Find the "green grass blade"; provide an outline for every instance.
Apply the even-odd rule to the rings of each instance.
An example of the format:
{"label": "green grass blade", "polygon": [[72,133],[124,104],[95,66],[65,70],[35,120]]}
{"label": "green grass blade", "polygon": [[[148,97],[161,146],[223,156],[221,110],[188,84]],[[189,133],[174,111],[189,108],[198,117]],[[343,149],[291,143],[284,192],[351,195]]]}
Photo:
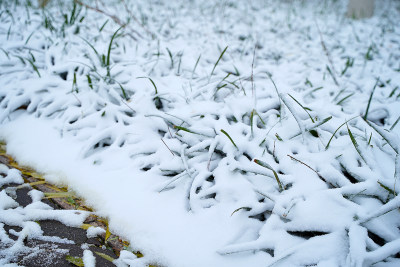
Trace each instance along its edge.
{"label": "green grass blade", "polygon": [[9,60],[10,58],[9,53],[2,48],[0,48],[1,51],[6,55]]}
{"label": "green grass blade", "polygon": [[228,137],[228,138],[234,146],[238,149],[237,145],[235,143],[231,137],[230,136],[225,130],[221,129],[220,131]]}
{"label": "green grass blade", "polygon": [[348,132],[350,138],[352,143],[356,150],[359,155],[364,162],[367,163],[363,155],[362,154],[358,144],[356,141],[356,140],[353,135],[347,123],[346,124]]}
{"label": "green grass blade", "polygon": [[341,105],[343,102],[349,98],[354,95],[354,93],[350,93],[350,94],[346,96],[336,103],[337,105]]}
{"label": "green grass blade", "polygon": [[333,116],[330,116],[324,119],[319,123],[318,123],[311,128],[312,129],[314,129],[324,124],[333,118],[331,117]]}
{"label": "green grass blade", "polygon": [[214,65],[214,66],[211,73],[210,77],[212,76],[215,70],[215,69],[219,62],[222,58],[224,54],[228,48],[228,47],[227,45],[220,55],[218,59]]}
{"label": "green grass blade", "polygon": [[250,115],[250,120],[251,132],[251,136],[253,136],[253,122],[254,114],[255,110],[253,109]]}
{"label": "green grass blade", "polygon": [[189,133],[196,134],[200,134],[198,133],[197,133],[193,131],[192,131],[187,128],[181,126],[173,125],[174,130],[175,129],[184,131]]}
{"label": "green grass blade", "polygon": [[391,125],[390,131],[392,131],[398,123],[400,120],[400,115],[392,126]]}
{"label": "green grass blade", "polygon": [[383,184],[379,181],[376,182],[381,186],[381,187],[387,191],[388,191],[388,193],[393,195],[396,196],[396,195],[395,191],[394,191],[385,185]]}
{"label": "green grass blade", "polygon": [[272,171],[274,175],[279,187],[279,191],[281,192],[285,189],[284,188],[278,176],[278,175],[274,169],[268,164],[267,163],[257,159],[252,160],[257,164]]}
{"label": "green grass blade", "polygon": [[25,42],[25,45],[27,45],[29,41],[35,32],[34,30],[28,37]]}
{"label": "green grass blade", "polygon": [[337,128],[328,142],[328,143],[325,148],[326,151],[328,149],[331,142],[338,130],[348,122],[358,117],[359,116],[356,116],[346,121]]}
{"label": "green grass blade", "polygon": [[74,23],[75,19],[75,17],[76,9],[77,5],[75,1],[73,3],[73,7],[70,18],[69,23],[71,25]]}
{"label": "green grass blade", "polygon": [[201,54],[200,53],[199,57],[198,57],[194,67],[192,71],[192,78],[193,76],[194,75],[199,62],[201,58]]}
{"label": "green grass blade", "polygon": [[[313,125],[310,129],[306,129],[306,131],[310,132],[314,137],[317,131],[315,129],[324,124],[333,118],[331,117],[333,116],[330,116],[324,119],[320,122],[316,124]],[[290,139],[294,138],[300,135],[302,133],[299,133],[289,138]]]}
{"label": "green grass blade", "polygon": [[376,82],[373,88],[369,98],[367,106],[363,119],[366,120],[367,120],[367,118],[370,106],[374,92],[379,82],[379,78],[377,78]]}
{"label": "green grass blade", "polygon": [[28,59],[26,59],[31,65],[32,66],[34,70],[37,74],[39,77],[40,79],[41,76],[39,71],[35,64],[34,64],[32,60]]}
{"label": "green grass blade", "polygon": [[99,53],[98,52],[90,42],[85,39],[81,37],[78,38],[80,38],[90,46],[97,56],[99,59],[101,63],[101,57]]}
{"label": "green grass blade", "polygon": [[88,84],[91,89],[93,89],[93,86],[91,78],[89,74],[86,75],[87,77]]}
{"label": "green grass blade", "polygon": [[315,123],[314,119],[313,119],[305,107],[291,95],[289,94],[288,94],[302,109],[306,112],[313,123]]}
{"label": "green grass blade", "polygon": [[261,117],[257,111],[255,111],[256,115],[258,116],[260,120],[263,125],[266,125],[264,121]]}
{"label": "green grass blade", "polygon": [[237,212],[243,209],[244,210],[249,211],[252,209],[249,207],[241,207],[236,209],[232,212],[231,216]]}
{"label": "green grass blade", "polygon": [[123,27],[122,25],[121,27],[116,30],[112,36],[111,40],[110,41],[108,49],[106,62],[106,66],[109,66],[110,64],[110,58],[111,50],[113,42],[116,37],[118,33]]}
{"label": "green grass blade", "polygon": [[155,90],[155,94],[159,94],[158,93],[157,87],[153,80],[149,77],[137,77],[137,79],[141,79],[145,78],[149,79],[149,80],[152,84]]}
{"label": "green grass blade", "polygon": [[174,67],[174,62],[172,53],[169,48],[166,48],[167,51],[169,55],[171,63],[170,69],[173,69]]}
{"label": "green grass blade", "polygon": [[118,82],[117,82],[122,92],[123,96],[124,99],[127,100],[128,100],[128,97],[125,90],[122,85]]}
{"label": "green grass blade", "polygon": [[103,24],[99,30],[99,32],[101,32],[109,21],[109,19],[107,19],[104,24]]}

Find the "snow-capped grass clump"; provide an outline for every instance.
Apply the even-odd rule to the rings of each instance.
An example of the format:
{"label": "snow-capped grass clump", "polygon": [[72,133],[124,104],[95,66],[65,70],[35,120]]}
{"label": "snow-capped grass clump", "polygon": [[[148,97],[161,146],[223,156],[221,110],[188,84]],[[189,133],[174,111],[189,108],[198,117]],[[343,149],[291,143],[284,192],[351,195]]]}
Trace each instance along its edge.
{"label": "snow-capped grass clump", "polygon": [[0,99],[0,135],[7,143],[7,150],[23,163],[31,165],[67,184],[105,217],[109,218],[110,228],[128,239],[145,254],[147,263],[174,266],[299,266],[310,265],[349,266],[399,264],[400,238],[399,189],[397,185],[400,174],[399,140],[400,56],[399,2],[391,0],[380,1],[371,20],[353,20],[345,17],[346,1],[132,1],[98,1],[52,1],[43,9],[37,9],[28,3],[9,2],[1,4]]}

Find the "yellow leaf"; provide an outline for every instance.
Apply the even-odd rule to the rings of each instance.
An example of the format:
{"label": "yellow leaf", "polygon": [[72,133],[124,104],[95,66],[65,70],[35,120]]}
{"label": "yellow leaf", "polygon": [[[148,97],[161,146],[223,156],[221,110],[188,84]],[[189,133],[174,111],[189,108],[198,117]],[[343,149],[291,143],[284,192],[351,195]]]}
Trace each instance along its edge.
{"label": "yellow leaf", "polygon": [[105,259],[111,262],[113,262],[115,259],[110,256],[100,252],[95,252],[96,254]]}
{"label": "yellow leaf", "polygon": [[88,224],[83,224],[79,227],[82,229],[86,230],[90,228],[90,227],[94,227],[92,225]]}
{"label": "yellow leaf", "polygon": [[106,221],[107,228],[106,226],[106,228],[105,240],[106,242],[111,235],[111,231],[110,233],[108,221]]}
{"label": "yellow leaf", "polygon": [[78,257],[74,257],[69,255],[68,254],[65,258],[67,261],[76,266],[83,267],[84,265],[82,258]]}

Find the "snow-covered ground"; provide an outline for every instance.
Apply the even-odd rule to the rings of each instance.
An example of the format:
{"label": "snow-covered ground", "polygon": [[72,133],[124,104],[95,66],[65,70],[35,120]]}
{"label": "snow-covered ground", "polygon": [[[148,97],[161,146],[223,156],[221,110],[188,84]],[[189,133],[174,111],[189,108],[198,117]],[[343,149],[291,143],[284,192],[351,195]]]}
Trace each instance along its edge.
{"label": "snow-covered ground", "polygon": [[[67,185],[110,221],[111,229],[131,242],[131,246],[145,254],[144,260],[128,260],[132,266],[147,264],[176,267],[191,266],[370,266],[400,266],[400,202],[398,181],[400,177],[400,122],[400,36],[400,2],[393,0],[376,1],[375,17],[363,20],[345,18],[346,1],[261,1],[141,0],[137,1],[108,1],[106,6],[99,1],[83,2],[99,10],[72,5],[72,1],[53,1],[43,10],[29,6],[29,2],[0,1],[0,138],[7,143],[7,151],[20,162],[44,173],[49,181]],[[122,28],[115,21],[129,24]]]}

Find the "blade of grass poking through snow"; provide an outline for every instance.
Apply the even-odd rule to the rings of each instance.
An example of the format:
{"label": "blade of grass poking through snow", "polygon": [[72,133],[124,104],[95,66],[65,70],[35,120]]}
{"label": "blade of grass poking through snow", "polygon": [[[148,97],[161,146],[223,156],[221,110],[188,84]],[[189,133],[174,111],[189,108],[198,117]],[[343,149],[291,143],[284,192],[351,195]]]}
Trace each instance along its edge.
{"label": "blade of grass poking through snow", "polygon": [[333,116],[330,116],[324,119],[320,122],[315,125],[314,125],[310,128],[311,129],[309,130],[314,129],[324,124],[333,118],[331,117]]}
{"label": "blade of grass poking through snow", "polygon": [[104,24],[100,27],[99,32],[101,32],[109,21],[109,19],[107,19]]}
{"label": "blade of grass poking through snow", "polygon": [[196,132],[193,131],[187,128],[181,126],[173,125],[174,130],[175,129],[184,131],[190,133],[204,136],[211,137],[209,136],[208,135]]}
{"label": "blade of grass poking through snow", "polygon": [[249,207],[242,207],[238,208],[232,212],[231,216],[237,212],[243,209],[244,210],[249,211],[252,209]]}
{"label": "blade of grass poking through snow", "polygon": [[337,105],[341,105],[343,102],[349,98],[354,95],[354,93],[350,93],[350,94],[346,96],[336,103]]}
{"label": "blade of grass poking through snow", "polygon": [[253,122],[254,114],[255,110],[253,109],[250,115],[250,120],[251,132],[251,136],[253,136]]}
{"label": "blade of grass poking through snow", "polygon": [[368,141],[368,145],[370,145],[372,138],[372,133],[371,131],[370,136]]}
{"label": "blade of grass poking through snow", "polygon": [[222,58],[224,54],[228,48],[228,47],[227,45],[220,55],[218,59],[214,65],[214,66],[210,75],[210,79],[211,77],[214,73],[215,69],[219,62]]}
{"label": "blade of grass poking through snow", "polygon": [[274,169],[268,164],[267,163],[257,159],[252,160],[257,164],[272,171],[274,175],[279,187],[279,191],[282,192],[284,189],[282,184],[278,176],[278,175]]}
{"label": "blade of grass poking through snow", "polygon": [[106,61],[107,71],[107,76],[110,76],[110,70],[109,65],[110,67],[110,58],[111,50],[113,42],[116,37],[118,33],[123,27],[122,25],[121,27],[116,30],[112,36],[109,44],[108,49]]}
{"label": "blade of grass poking through snow", "polygon": [[377,181],[378,184],[390,194],[394,195],[395,197],[396,195],[395,191],[394,191],[385,185],[383,184],[379,181]]}
{"label": "blade of grass poking through snow", "polygon": [[123,28],[122,26],[116,30],[112,36],[108,47],[107,57],[106,64],[108,67],[110,64],[110,58],[111,50],[113,42],[117,35],[117,33]]}
{"label": "blade of grass poking through snow", "polygon": [[225,130],[221,129],[220,131],[228,137],[228,138],[234,146],[238,149],[237,145],[235,143],[231,137],[230,136]]}
{"label": "blade of grass poking through snow", "polygon": [[77,82],[76,76],[76,72],[74,72],[74,74],[72,88],[71,92],[73,92],[75,90],[76,93],[78,93]]}
{"label": "blade of grass poking through snow", "polygon": [[307,109],[309,110],[311,110],[305,107],[291,95],[289,94],[288,94],[302,109],[306,112],[313,123],[315,123],[314,119],[313,119],[307,110]]}
{"label": "blade of grass poking through snow", "polygon": [[29,41],[35,32],[34,30],[28,37],[25,42],[25,45],[27,45]]}
{"label": "blade of grass poking through snow", "polygon": [[363,161],[368,165],[363,155],[362,154],[358,144],[355,139],[347,123],[346,124],[349,136],[351,140],[351,141],[357,152]]}
{"label": "blade of grass poking through snow", "polygon": [[94,46],[85,39],[81,37],[78,38],[80,38],[90,46],[95,53],[99,60],[102,64],[103,66],[103,63],[101,59],[101,57],[97,50],[96,50]]}
{"label": "blade of grass poking through snow", "polygon": [[363,119],[366,120],[367,120],[367,118],[370,106],[374,92],[379,82],[379,77],[378,77],[374,86],[371,92],[368,102],[367,106]]}
{"label": "blade of grass poking through snow", "polygon": [[155,90],[155,94],[159,94],[158,93],[157,87],[153,80],[149,77],[137,77],[137,79],[141,79],[145,78],[149,79],[149,80],[152,84]]}
{"label": "blade of grass poking through snow", "polygon": [[399,144],[398,137],[395,135],[381,128],[375,124],[367,120],[366,119],[366,123],[376,131],[393,149],[398,155],[399,153]]}
{"label": "blade of grass poking through snow", "polygon": [[400,115],[392,126],[391,125],[390,131],[392,131],[398,123],[400,120]]}
{"label": "blade of grass poking through snow", "polygon": [[302,164],[310,169],[317,174],[320,179],[324,182],[331,186],[332,188],[336,188],[336,186],[335,186],[326,180],[323,176],[318,173],[320,172],[318,172],[310,166],[302,161],[288,154],[287,156],[291,158],[293,160]]}
{"label": "blade of grass poking through snow", "polygon": [[168,49],[170,48],[166,48],[167,51],[169,55],[171,63],[170,69],[173,69],[174,67],[174,63],[173,56],[170,50]]}
{"label": "blade of grass poking through snow", "polygon": [[331,142],[338,130],[348,122],[358,117],[359,116],[356,116],[346,121],[337,128],[328,142],[328,143],[325,148],[326,151],[328,149]]}
{"label": "blade of grass poking through snow", "polygon": [[88,85],[92,90],[93,88],[93,86],[91,78],[89,74],[85,75],[87,76]]}
{"label": "blade of grass poking through snow", "polygon": [[125,90],[122,85],[118,82],[117,82],[122,92],[123,98],[126,100],[128,100],[128,97]]}
{"label": "blade of grass poking through snow", "polygon": [[31,65],[36,73],[38,74],[39,78],[41,77],[40,73],[38,69],[35,64],[34,64],[32,60],[28,59],[26,59]]}
{"label": "blade of grass poking through snow", "polygon": [[194,75],[199,62],[201,57],[201,53],[199,56],[200,57],[198,57],[192,72],[192,79]]}
{"label": "blade of grass poking through snow", "polygon": [[259,118],[262,124],[265,125],[266,125],[264,121],[261,117],[257,111],[255,111],[255,113]]}

